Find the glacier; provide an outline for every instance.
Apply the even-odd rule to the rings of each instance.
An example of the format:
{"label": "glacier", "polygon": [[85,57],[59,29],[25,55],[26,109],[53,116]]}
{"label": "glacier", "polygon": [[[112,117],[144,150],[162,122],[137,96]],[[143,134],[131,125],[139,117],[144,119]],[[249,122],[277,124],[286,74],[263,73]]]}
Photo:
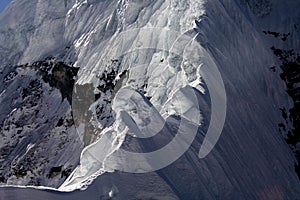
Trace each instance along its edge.
{"label": "glacier", "polygon": [[[113,0],[14,0],[0,16],[0,104],[1,141],[0,174],[5,181],[0,189],[0,199],[82,199],[88,197],[92,199],[277,199],[297,199],[300,195],[300,181],[294,169],[296,158],[292,150],[285,140],[286,136],[278,131],[278,125],[282,120],[280,108],[293,106],[292,100],[286,93],[286,88],[278,72],[271,72],[270,67],[281,64],[270,48],[274,46],[299,52],[300,3],[292,0]],[[177,147],[170,150],[176,159],[160,154],[148,158],[145,152],[159,151],[173,142]],[[288,33],[285,40],[269,37],[263,31],[275,31],[279,33]],[[33,92],[26,101],[17,97],[20,90]],[[67,173],[69,177],[50,172],[60,166]],[[182,136],[187,137],[178,144],[174,138]],[[20,130],[13,124],[23,120]],[[210,131],[223,133],[211,137]],[[14,139],[20,133],[23,140]],[[18,175],[11,175],[16,167]],[[4,150],[12,152],[8,155],[3,154]],[[64,66],[56,73],[57,66]],[[194,43],[196,48],[187,48]],[[72,118],[75,123],[67,124]]]}

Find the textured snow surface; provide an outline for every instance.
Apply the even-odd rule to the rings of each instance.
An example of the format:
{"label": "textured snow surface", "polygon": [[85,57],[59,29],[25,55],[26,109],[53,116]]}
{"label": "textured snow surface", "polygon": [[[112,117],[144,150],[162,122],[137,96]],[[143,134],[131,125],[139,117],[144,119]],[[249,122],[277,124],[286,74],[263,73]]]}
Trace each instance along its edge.
{"label": "textured snow surface", "polygon": [[[272,72],[268,69],[279,62],[270,49],[274,44],[282,48],[300,50],[299,37],[300,17],[298,1],[273,0],[216,0],[212,1],[192,0],[121,0],[103,1],[90,0],[80,1],[64,0],[16,0],[0,16],[0,71],[3,72],[12,66],[44,60],[50,56],[79,68],[77,83],[73,94],[73,115],[77,130],[68,132],[76,138],[81,137],[85,146],[81,153],[79,165],[62,185],[56,184],[60,191],[69,191],[82,188],[86,190],[67,193],[29,188],[6,187],[0,188],[0,199],[84,199],[106,199],[113,196],[114,199],[293,199],[300,197],[300,182],[294,170],[295,157],[276,126],[281,120],[280,106],[291,106],[291,101],[285,91],[284,85],[278,74]],[[157,150],[171,141],[179,128],[181,120],[185,120],[187,132],[197,131],[191,147],[174,163],[160,170],[143,174],[137,174],[121,172],[115,169],[126,168],[122,160],[112,159],[114,153],[122,153],[123,148],[134,152],[147,152]],[[205,73],[198,65],[190,65],[191,61],[208,66],[208,72],[215,74],[216,80],[211,80],[212,85],[218,79],[213,66],[217,67],[224,82],[227,100],[226,109],[226,119],[222,134],[213,150],[204,158],[199,159],[198,154],[213,116],[209,83],[204,81]],[[57,115],[61,112],[60,105],[67,109],[67,100],[61,102],[61,93],[44,84],[45,92],[49,90],[50,94],[44,97],[55,107],[46,112],[47,116]],[[13,107],[8,111],[2,111],[10,105],[6,100],[15,93],[1,88],[0,95],[1,105],[1,117],[10,120],[18,119],[25,111],[21,112]],[[184,33],[200,45],[203,51],[193,51],[183,48],[186,44],[184,38],[174,46],[176,39]],[[263,30],[291,33],[287,40],[278,42],[264,35]],[[79,146],[71,142],[57,155],[62,156],[61,162],[67,162],[66,154],[72,155],[71,151]],[[19,154],[10,156],[17,158],[37,148],[37,142],[28,141]],[[12,143],[14,129],[9,129],[2,137]],[[188,96],[185,89],[193,87],[195,98]],[[18,185],[26,183],[11,178],[10,185]],[[13,80],[16,88],[21,88],[23,80]],[[149,135],[154,132],[160,132],[149,140]],[[142,171],[149,163],[145,162],[140,166]],[[219,97],[223,97],[221,89],[216,92]],[[177,54],[168,52],[172,47]],[[31,77],[38,76],[32,71]],[[128,164],[134,163],[136,156]],[[136,140],[137,136],[146,138]],[[219,110],[225,106],[219,104]],[[108,137],[112,142],[106,142]],[[51,144],[51,137],[47,143]],[[39,131],[34,128],[30,131]],[[144,49],[139,47],[152,47]]]}
{"label": "textured snow surface", "polygon": [[[72,119],[70,103],[68,101],[67,92],[60,92],[58,85],[58,71],[61,66],[64,69],[61,64],[53,64],[50,60],[46,62],[36,63],[32,65],[26,65],[5,68],[0,76],[3,81],[0,87],[1,91],[0,103],[1,112],[0,116],[1,126],[1,135],[2,139],[0,143],[1,155],[1,177],[7,184],[30,185],[45,185],[55,187],[63,182],[66,177],[52,177],[51,168],[64,165],[60,171],[71,171],[78,164],[78,158],[82,144],[78,136]],[[47,71],[52,68],[52,72]],[[50,77],[54,78],[51,81]]]}

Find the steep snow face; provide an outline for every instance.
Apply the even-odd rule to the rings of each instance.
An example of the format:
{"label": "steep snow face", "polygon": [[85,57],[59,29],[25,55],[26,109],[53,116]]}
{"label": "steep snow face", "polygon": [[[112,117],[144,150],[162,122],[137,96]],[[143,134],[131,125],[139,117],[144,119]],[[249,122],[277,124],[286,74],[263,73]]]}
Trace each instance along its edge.
{"label": "steep snow face", "polygon": [[[13,1],[1,15],[1,21],[5,22],[1,26],[1,45],[1,65],[10,65],[20,63],[26,63],[29,61],[35,61],[41,58],[45,58],[45,54],[50,54],[54,52],[59,52],[58,48],[63,46],[61,38],[64,31],[64,23],[65,15],[67,11],[67,7],[71,1],[60,1],[41,1],[36,0],[32,1]],[[6,44],[6,41],[13,41]],[[27,59],[28,55],[30,58]]]}
{"label": "steep snow face", "polygon": [[[0,75],[2,81],[0,87],[1,94],[0,99],[1,105],[0,124],[1,135],[2,139],[0,143],[0,152],[1,183],[16,185],[42,185],[55,187],[63,182],[77,164],[82,144],[76,132],[71,113],[70,103],[73,85],[72,80],[76,74],[77,68],[72,73],[72,68],[61,63],[54,64],[52,60],[48,60],[43,62],[37,62],[31,65],[25,65],[4,68]],[[60,165],[60,170],[54,172],[53,170]]]}
{"label": "steep snow face", "polygon": [[[170,199],[273,199],[277,197],[293,199],[299,196],[299,180],[294,170],[295,157],[276,127],[281,120],[280,106],[291,107],[291,101],[286,94],[284,86],[278,74],[268,69],[278,62],[269,47],[277,45],[281,48],[292,48],[299,51],[299,2],[291,1],[289,5],[285,1],[251,0],[232,1],[228,0],[205,1],[177,0],[165,1],[161,0],[137,1],[133,0],[105,1],[38,1],[15,1],[0,17],[0,31],[0,64],[6,71],[9,65],[31,63],[51,55],[66,63],[70,63],[79,68],[78,76],[72,99],[73,113],[75,124],[68,132],[68,136],[81,139],[86,146],[80,155],[80,164],[66,181],[59,189],[64,191],[85,188],[94,180],[90,188],[92,198],[109,197],[113,194],[115,199],[160,198],[159,191]],[[173,142],[175,138],[181,134],[180,129],[183,133],[196,134],[192,141],[188,138],[171,152],[179,152],[179,159],[170,165],[163,168],[154,166],[166,161],[166,157],[159,157],[153,164],[148,156],[138,157],[146,152],[154,152]],[[67,102],[55,97],[64,94],[57,89],[53,91],[47,85],[43,88],[51,93],[44,98],[54,103],[51,113],[55,116],[61,114],[60,104],[69,113]],[[223,128],[221,111],[214,119],[215,96],[222,100],[217,105],[218,110],[227,109],[226,119],[221,138],[215,137],[206,138],[211,127],[215,130]],[[66,162],[70,159],[74,162],[75,158],[67,158],[67,154],[78,147],[76,143],[69,142],[58,155],[62,156],[58,163]],[[263,31],[274,31],[282,33],[291,33],[285,41],[273,40],[266,36]],[[8,125],[23,113],[13,108],[8,112],[2,114]],[[20,153],[11,155],[16,160],[36,148],[37,144],[28,141]],[[198,155],[201,145],[207,141],[211,144],[218,142],[216,146],[204,146],[212,151],[200,159]],[[4,134],[7,141],[12,142],[13,128]],[[124,161],[124,151],[138,153]],[[224,82],[226,93],[225,96],[218,80],[219,74]],[[135,169],[138,173],[152,171],[145,174],[128,174],[129,169]],[[10,92],[2,90],[1,98],[7,98]],[[197,43],[200,47],[195,49],[189,49],[188,45]],[[184,142],[193,142],[185,153]],[[71,193],[69,197],[80,198],[80,193]],[[9,184],[18,184],[17,179],[11,178]],[[21,81],[15,80],[16,88],[21,88]],[[14,190],[21,195],[25,190]],[[209,79],[205,80],[208,74],[212,74]],[[56,139],[48,139],[49,144]]]}

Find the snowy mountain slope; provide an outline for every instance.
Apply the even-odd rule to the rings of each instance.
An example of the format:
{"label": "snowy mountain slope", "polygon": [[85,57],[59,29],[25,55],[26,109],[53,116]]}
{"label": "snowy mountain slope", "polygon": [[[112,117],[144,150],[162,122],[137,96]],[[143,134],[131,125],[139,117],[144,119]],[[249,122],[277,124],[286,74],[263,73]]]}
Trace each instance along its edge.
{"label": "snowy mountain slope", "polygon": [[[65,65],[48,60],[44,62],[37,62],[30,65],[24,65],[4,68],[0,75],[2,82],[1,87],[1,113],[0,117],[1,125],[1,135],[2,139],[0,144],[1,154],[1,182],[7,184],[30,185],[46,185],[54,187],[61,183],[77,164],[80,151],[82,144],[76,132],[71,113],[70,101],[72,93],[73,84],[70,85],[65,82],[70,82],[77,70]],[[58,176],[52,172],[54,168],[61,166],[62,175]],[[58,74],[66,75],[64,80]]]}
{"label": "snowy mountain slope", "polygon": [[[1,27],[1,66],[21,64],[42,60],[51,55],[67,64],[71,63],[80,68],[75,93],[79,95],[79,99],[73,97],[73,114],[78,133],[86,146],[80,158],[81,163],[60,189],[67,190],[86,186],[95,178],[92,174],[98,171],[99,175],[89,188],[100,188],[98,192],[91,192],[92,195],[107,197],[112,187],[116,194],[115,199],[160,198],[164,197],[172,199],[272,199],[277,198],[294,199],[299,196],[299,180],[294,169],[295,158],[292,151],[278,130],[278,125],[282,120],[280,107],[292,107],[292,102],[285,91],[284,83],[280,79],[279,72],[273,73],[269,68],[280,63],[269,47],[299,50],[299,14],[296,9],[300,6],[297,1],[244,0],[240,1],[219,0],[211,1],[125,1],[30,1],[16,1],[0,17],[0,23],[10,22]],[[198,110],[192,106],[198,105],[201,115],[199,124],[194,123],[192,115],[188,115],[185,123],[199,126],[199,130],[190,149],[174,163],[158,171],[145,174],[129,174],[112,170],[119,164],[119,160],[109,159],[110,154],[124,148],[140,152],[158,149],[171,141],[185,113],[181,111],[175,96],[170,95],[187,86],[195,87],[197,103],[190,105],[193,111]],[[224,81],[227,99],[227,113],[224,128],[220,139],[215,147],[207,157],[199,159],[198,152],[210,123],[211,105],[209,86],[202,78],[206,75],[196,67],[189,65],[167,51],[174,46],[172,41],[184,32],[200,44],[203,51],[194,52],[184,51],[191,60],[197,54],[200,64],[207,61],[218,68]],[[149,141],[126,137],[120,130],[137,130],[135,126],[142,127],[148,112],[156,113],[159,119],[151,129],[166,121],[160,135],[156,136]],[[125,85],[132,87],[136,97],[132,102],[139,100],[136,108],[132,105],[125,109],[133,118],[133,123],[123,114],[118,115],[118,104],[114,104],[113,98],[120,93]],[[262,31],[273,31],[290,34],[285,41],[270,38]],[[101,143],[104,136],[112,133],[113,138],[120,139],[117,143]],[[157,31],[151,27],[169,29],[172,34],[168,35],[163,31]],[[133,109],[145,111],[145,115],[134,115]],[[68,152],[77,145],[71,144],[63,149]],[[136,45],[141,46],[151,46],[151,49],[137,49]],[[75,131],[68,131],[68,135],[78,137]],[[13,189],[17,195],[28,191]],[[85,104],[77,104],[83,95]],[[149,33],[143,32],[140,28],[148,28]],[[25,17],[15,19],[23,12]],[[80,192],[68,194],[80,196]],[[105,162],[101,162],[101,155],[105,158]],[[119,55],[126,51],[130,51],[125,55]],[[19,184],[14,180],[9,184]],[[123,125],[128,129],[120,129]],[[9,139],[10,132],[5,137]]]}
{"label": "snowy mountain slope", "polygon": [[[13,1],[1,15],[1,21],[3,21],[1,28],[1,65],[25,64],[29,62],[26,58],[20,59],[30,53],[30,62],[35,61],[46,59],[45,53],[48,55],[55,52],[64,51],[62,40],[66,12],[72,1],[65,1],[65,3],[61,1],[41,1],[35,0],[33,1]],[[6,41],[13,41],[6,44]],[[58,49],[58,47],[63,47],[63,49]],[[32,49],[40,49],[34,51]]]}

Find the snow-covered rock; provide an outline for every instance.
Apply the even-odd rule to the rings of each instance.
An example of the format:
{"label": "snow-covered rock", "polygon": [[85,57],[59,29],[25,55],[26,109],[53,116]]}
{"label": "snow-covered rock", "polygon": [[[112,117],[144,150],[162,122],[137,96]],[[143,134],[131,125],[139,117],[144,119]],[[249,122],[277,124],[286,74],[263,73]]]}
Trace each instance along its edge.
{"label": "snow-covered rock", "polygon": [[[300,196],[300,182],[294,169],[296,159],[291,148],[285,141],[286,135],[277,130],[282,118],[280,108],[293,106],[292,99],[286,94],[284,82],[280,78],[280,71],[272,72],[269,67],[280,64],[270,47],[300,51],[299,38],[300,17],[298,1],[273,0],[217,0],[213,1],[197,0],[97,0],[62,0],[16,0],[0,16],[0,65],[2,82],[0,86],[1,116],[1,147],[6,150],[1,152],[1,173],[6,173],[5,183],[13,185],[27,185],[30,178],[38,180],[37,174],[19,165],[24,157],[41,165],[45,160],[29,155],[42,149],[46,159],[51,159],[52,169],[43,166],[36,169],[52,172],[52,177],[43,179],[43,185],[57,187],[62,191],[78,189],[87,189],[83,192],[64,194],[66,198],[80,198],[89,192],[91,198],[136,199],[275,199],[294,199]],[[62,87],[66,84],[49,84],[65,73],[54,73],[38,74],[40,65],[32,69],[33,63],[45,60],[49,56],[54,57],[54,63],[63,63],[70,68],[79,68],[72,96]],[[182,135],[186,138],[169,151],[171,156],[155,156],[156,162],[145,152],[155,152],[169,145]],[[81,162],[63,184],[57,175],[59,167],[77,164],[78,158]],[[18,194],[36,193],[39,197],[48,195],[59,199],[59,194],[40,190],[8,188]],[[32,99],[28,106],[17,92],[26,87],[33,95],[27,94],[25,98]],[[42,132],[37,124],[44,124],[47,140],[27,135],[38,135]],[[26,177],[10,176],[12,166],[16,167]],[[26,141],[13,140],[18,131],[25,135]],[[52,151],[58,139],[66,141],[59,149]],[[272,38],[267,33],[277,33],[285,39]],[[70,127],[65,124],[72,115],[74,122]],[[21,120],[25,121],[19,130],[15,123]],[[62,126],[54,126],[63,117]],[[38,83],[29,84],[32,79],[39,79]],[[5,193],[6,188],[0,188],[0,194]],[[82,143],[86,147],[79,153]],[[176,153],[179,159],[171,160]]]}

